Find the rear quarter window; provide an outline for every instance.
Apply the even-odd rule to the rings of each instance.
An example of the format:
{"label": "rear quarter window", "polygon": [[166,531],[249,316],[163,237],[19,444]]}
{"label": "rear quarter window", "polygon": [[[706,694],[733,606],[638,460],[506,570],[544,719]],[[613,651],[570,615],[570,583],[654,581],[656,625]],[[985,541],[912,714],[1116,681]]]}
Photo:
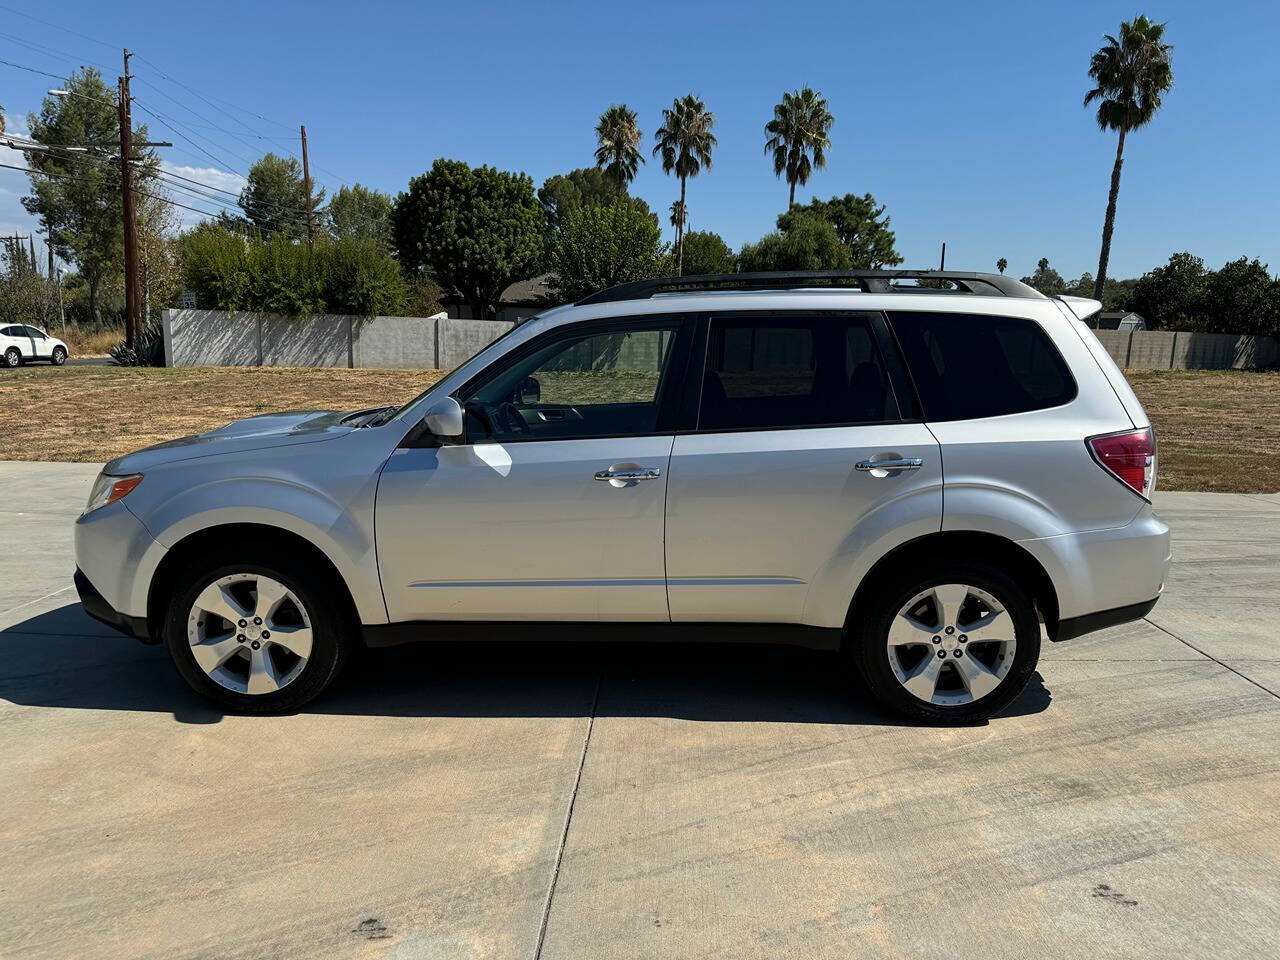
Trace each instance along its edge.
{"label": "rear quarter window", "polygon": [[1077,395],[1077,386],[1066,364],[1050,338],[1036,322],[1021,318],[949,313],[890,312],[889,321],[900,344],[923,407],[924,418],[930,422],[986,418],[1055,407],[1070,402]]}

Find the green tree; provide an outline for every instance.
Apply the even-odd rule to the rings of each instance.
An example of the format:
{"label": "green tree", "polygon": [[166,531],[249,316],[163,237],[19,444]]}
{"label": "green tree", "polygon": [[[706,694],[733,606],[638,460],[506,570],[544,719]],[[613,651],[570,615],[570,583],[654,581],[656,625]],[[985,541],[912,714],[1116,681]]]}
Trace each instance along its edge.
{"label": "green tree", "polygon": [[365,236],[349,236],[315,247],[319,260],[318,269],[323,282],[323,297],[326,312],[366,317],[399,314],[403,308],[408,290],[398,263],[374,238]]}
{"label": "green tree", "polygon": [[[681,183],[680,204],[681,211],[687,210],[686,185],[688,179],[697,176],[702,169],[711,169],[712,151],[718,142],[713,133],[714,115],[706,109],[705,104],[691,93],[684,97],[674,100],[671,108],[663,110],[663,123],[655,134],[654,156],[661,156],[664,173],[675,173]],[[677,230],[676,257],[676,276],[682,275],[683,241],[683,216]]]}
{"label": "green tree", "polygon": [[[1133,309],[1130,302],[1133,289],[1138,281],[1134,279],[1119,280],[1108,277],[1104,285],[1101,300],[1103,311],[1129,310]],[[1093,299],[1095,284],[1093,275],[1086,270],[1077,281],[1066,283],[1060,293],[1067,295]]]}
{"label": "green tree", "polygon": [[857,269],[877,269],[902,263],[902,258],[895,249],[896,235],[890,228],[890,220],[883,205],[878,205],[872,195],[868,193],[861,196],[850,194],[824,201],[814,199],[806,206],[793,208],[778,217],[778,225],[785,233],[789,218],[796,214],[815,215],[825,220],[833,226],[839,239],[848,248],[850,267]]}
{"label": "green tree", "polygon": [[[44,221],[59,257],[74,262],[87,288],[88,311],[95,323],[102,323],[101,290],[123,269],[123,210],[120,197],[118,168],[93,155],[55,150],[26,152],[27,167],[40,173],[30,174],[31,194],[21,199],[25,210]],[[29,115],[28,122],[33,140],[51,145],[119,142],[120,135],[115,93],[107,88],[97,70],[87,68],[74,72],[64,85],[70,96],[45,96],[39,115]],[[154,178],[159,163],[154,151],[133,148],[135,183],[146,192]],[[132,132],[136,143],[146,141],[146,126]]]}
{"label": "green tree", "polygon": [[736,258],[732,250],[719,234],[708,231],[689,231],[684,238],[685,266],[691,275],[733,273],[736,268]]}
{"label": "green tree", "polygon": [[230,311],[253,310],[299,317],[321,312],[370,316],[399,313],[405,300],[406,285],[397,262],[369,237],[346,237],[311,246],[278,234],[264,239],[248,236],[214,223],[204,223],[183,234],[178,241],[184,286],[194,293],[200,307]]}
{"label": "green tree", "polygon": [[402,265],[412,275],[426,273],[472,306],[476,316],[483,318],[496,306],[499,295],[511,283],[532,276],[544,257],[544,214],[528,176],[441,158],[424,174],[411,179],[408,192],[398,195],[393,208],[393,241]]}
{"label": "green tree", "polygon": [[1177,329],[1202,330],[1206,328],[1205,307],[1205,293],[1211,276],[1202,259],[1187,252],[1173,254],[1166,265],[1153,269],[1137,280],[1126,308],[1140,314],[1150,326]]}
{"label": "green tree", "polygon": [[833,226],[825,219],[806,210],[794,210],[779,217],[780,224],[785,219],[785,228],[769,233],[755,244],[745,244],[739,254],[739,269],[744,272],[775,271],[806,271],[840,269],[849,269],[851,265],[849,249],[841,240]]}
{"label": "green tree", "polygon": [[1154,23],[1143,15],[1120,24],[1120,38],[1108,34],[1102,47],[1092,55],[1088,73],[1095,84],[1084,97],[1084,107],[1097,102],[1096,119],[1100,129],[1119,132],[1104,223],[1098,272],[1095,282],[1094,299],[1101,299],[1106,275],[1113,232],[1126,135],[1148,123],[1161,106],[1162,96],[1172,87],[1171,46],[1163,42],[1165,24]]}
{"label": "green tree", "polygon": [[766,154],[772,154],[775,176],[784,176],[789,186],[789,208],[795,204],[795,186],[806,184],[814,168],[825,168],[826,154],[831,145],[829,133],[834,121],[825,98],[807,86],[793,93],[784,92],[780,103],[775,105],[773,118],[765,125],[766,140],[764,150]]}
{"label": "green tree", "polygon": [[381,250],[389,250],[391,241],[391,217],[392,201],[389,195],[357,183],[351,186],[342,186],[334,194],[325,213],[325,219],[328,232],[336,238],[360,238],[372,240]]}
{"label": "green tree", "polygon": [[997,261],[996,265],[999,273],[1003,275],[1008,266],[1008,262],[1006,258],[1001,257]]}
{"label": "green tree", "polygon": [[570,211],[563,222],[560,240],[553,253],[550,265],[552,276],[551,287],[560,298],[571,302],[597,290],[622,283],[652,278],[658,275],[658,263],[662,253],[661,232],[657,217],[627,200],[617,200],[607,205],[583,207]]}
{"label": "green tree", "polygon": [[1065,293],[1066,283],[1059,273],[1050,266],[1048,258],[1042,258],[1038,262],[1036,271],[1030,276],[1021,278],[1022,282],[1047,295],[1053,295]]}
{"label": "green tree", "polygon": [[[295,238],[305,235],[307,222],[307,188],[300,163],[293,157],[283,158],[273,153],[267,153],[249,168],[246,186],[241,191],[239,204],[248,223],[263,233]],[[323,202],[325,193],[322,189],[312,196],[313,209],[319,208]]]}
{"label": "green tree", "polygon": [[1267,265],[1256,258],[1241,257],[1229,262],[1209,277],[1203,298],[1204,328],[1210,332],[1258,335],[1280,337],[1280,280],[1273,278]]}
{"label": "green tree", "polygon": [[538,199],[545,216],[549,244],[553,244],[560,231],[563,220],[570,211],[584,207],[606,205],[628,196],[626,185],[621,184],[599,168],[578,168],[566,174],[549,177],[538,191]]}
{"label": "green tree", "polygon": [[639,149],[643,134],[638,126],[636,113],[624,104],[610,106],[601,116],[596,127],[597,147],[595,154],[597,165],[619,186],[625,189],[636,176],[639,164],[645,161]]}

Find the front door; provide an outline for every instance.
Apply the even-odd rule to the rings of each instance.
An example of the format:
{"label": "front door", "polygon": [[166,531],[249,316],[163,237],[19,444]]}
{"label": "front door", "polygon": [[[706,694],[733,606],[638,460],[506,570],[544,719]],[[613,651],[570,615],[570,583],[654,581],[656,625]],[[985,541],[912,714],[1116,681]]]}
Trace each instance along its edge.
{"label": "front door", "polygon": [[466,434],[461,443],[398,449],[385,466],[379,482],[376,516],[379,567],[390,620],[668,620],[664,563],[664,511],[675,416],[691,330],[679,319],[650,318],[575,325],[533,340],[458,391],[466,414]]}
{"label": "front door", "polygon": [[860,554],[880,548],[884,540],[938,532],[942,515],[942,467],[937,440],[914,416],[913,401],[882,319],[873,313],[808,312],[715,316],[710,321],[697,429],[677,436],[673,451],[667,513],[668,592],[672,619],[783,623],[839,627],[852,597]]}

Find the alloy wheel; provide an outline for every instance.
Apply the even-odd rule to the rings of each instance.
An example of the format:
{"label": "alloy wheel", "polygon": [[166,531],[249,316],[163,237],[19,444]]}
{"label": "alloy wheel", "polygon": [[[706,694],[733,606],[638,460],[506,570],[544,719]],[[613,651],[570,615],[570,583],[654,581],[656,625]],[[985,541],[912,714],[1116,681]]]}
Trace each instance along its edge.
{"label": "alloy wheel", "polygon": [[302,672],[312,652],[313,636],[310,615],[297,595],[271,576],[246,572],[223,576],[208,584],[196,598],[189,613],[187,632],[192,654],[198,666],[211,679],[226,689],[249,695],[271,694],[291,684]]}
{"label": "alloy wheel", "polygon": [[890,668],[901,685],[917,699],[936,705],[955,706],[973,703],[994,691],[1012,669],[1017,648],[1013,619],[995,596],[972,585],[952,583],[931,587],[910,598],[892,619],[886,640]]}

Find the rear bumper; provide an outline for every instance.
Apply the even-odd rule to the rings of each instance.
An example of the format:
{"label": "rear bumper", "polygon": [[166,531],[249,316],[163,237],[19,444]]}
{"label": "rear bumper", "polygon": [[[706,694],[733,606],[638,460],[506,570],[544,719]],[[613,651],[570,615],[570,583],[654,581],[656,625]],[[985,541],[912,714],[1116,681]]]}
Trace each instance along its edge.
{"label": "rear bumper", "polygon": [[1055,642],[1070,640],[1082,635],[1125,623],[1142,619],[1152,610],[1159,598],[1157,597],[1150,600],[1126,606],[1065,619],[1059,621],[1056,631],[1051,634],[1050,639]]}
{"label": "rear bumper", "polygon": [[[1162,592],[1172,561],[1169,529],[1146,505],[1133,521],[1121,527],[1018,541],[1040,564],[1051,579],[1057,595],[1059,619],[1064,622],[1107,616],[1114,611],[1125,610],[1149,603]],[[1114,622],[1140,618],[1140,614]]]}
{"label": "rear bumper", "polygon": [[81,570],[77,568],[74,575],[74,582],[85,612],[93,618],[125,634],[136,638],[146,643],[158,642],[150,638],[146,619],[141,617],[133,617],[115,610],[97,590]]}

